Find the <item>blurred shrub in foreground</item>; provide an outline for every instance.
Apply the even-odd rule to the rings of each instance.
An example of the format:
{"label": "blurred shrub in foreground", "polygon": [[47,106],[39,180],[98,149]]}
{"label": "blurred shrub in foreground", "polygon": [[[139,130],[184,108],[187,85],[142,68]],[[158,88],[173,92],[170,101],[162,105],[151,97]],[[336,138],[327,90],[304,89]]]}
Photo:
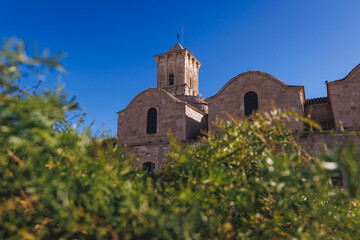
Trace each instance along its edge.
{"label": "blurred shrub in foreground", "polygon": [[[47,90],[36,93],[33,88],[21,86],[19,81],[24,73],[30,71],[41,76],[44,69],[62,68],[57,56],[30,57],[26,55],[22,41],[6,45],[0,54],[0,239],[318,239],[356,239],[360,234],[360,210],[357,184],[359,180],[359,155],[353,146],[341,149],[335,153],[310,160],[293,138],[285,123],[292,117],[302,118],[293,113],[274,112],[255,115],[250,121],[239,122],[235,120],[218,122],[221,134],[204,138],[200,146],[189,146],[183,149],[173,139],[170,160],[162,172],[150,175],[132,167],[133,160],[101,139],[91,137],[89,131],[78,131],[68,120],[79,112],[78,105],[60,89],[55,91]],[[348,189],[339,189],[331,185],[329,180],[334,170],[342,170],[349,184]]]}

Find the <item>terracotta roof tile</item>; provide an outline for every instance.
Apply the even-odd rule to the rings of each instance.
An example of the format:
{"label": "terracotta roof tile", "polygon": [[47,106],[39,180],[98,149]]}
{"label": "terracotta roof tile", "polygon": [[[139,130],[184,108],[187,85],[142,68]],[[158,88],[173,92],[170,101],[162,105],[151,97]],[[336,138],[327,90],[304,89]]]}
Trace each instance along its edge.
{"label": "terracotta roof tile", "polygon": [[305,105],[323,104],[329,103],[328,97],[318,97],[320,98],[316,98],[306,99]]}

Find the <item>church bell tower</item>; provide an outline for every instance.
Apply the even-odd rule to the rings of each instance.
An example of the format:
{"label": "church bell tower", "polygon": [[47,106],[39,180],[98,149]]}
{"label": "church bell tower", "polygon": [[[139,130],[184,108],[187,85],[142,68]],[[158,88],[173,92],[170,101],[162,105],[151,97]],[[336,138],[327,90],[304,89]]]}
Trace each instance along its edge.
{"label": "church bell tower", "polygon": [[163,54],[158,55],[154,56],[157,64],[157,88],[161,88],[165,90],[175,96],[187,95],[190,96],[201,96],[198,92],[198,75],[201,64],[188,49],[182,47],[178,42],[171,48]]}

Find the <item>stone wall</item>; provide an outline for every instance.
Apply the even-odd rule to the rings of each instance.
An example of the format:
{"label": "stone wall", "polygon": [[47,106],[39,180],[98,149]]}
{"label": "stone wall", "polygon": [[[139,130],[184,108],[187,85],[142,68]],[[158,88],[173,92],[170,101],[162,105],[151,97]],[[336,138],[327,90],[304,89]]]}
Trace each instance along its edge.
{"label": "stone wall", "polygon": [[155,56],[155,59],[157,63],[157,88],[161,88],[169,86],[169,84],[168,80],[170,74],[174,74],[174,85],[180,85],[185,83],[184,66],[185,68],[185,57],[186,55],[184,51],[175,51],[177,52],[168,53],[157,56]]}
{"label": "stone wall", "polygon": [[[357,148],[360,152],[360,136],[356,136],[346,133],[329,134],[327,133],[309,133],[306,135],[302,135],[302,137],[296,135],[295,139],[308,154],[315,157],[321,154],[325,151],[329,153],[337,150],[342,146],[353,140],[357,144]],[[127,145],[123,149],[128,153],[134,155],[135,159],[134,166],[137,167],[141,167],[144,163],[149,162],[155,163],[155,168],[158,172],[165,163],[169,161],[169,159],[167,155],[170,149],[168,142],[155,142],[153,143],[147,143]],[[201,144],[200,141],[195,140],[193,141],[182,141],[181,144],[183,148],[190,144],[195,145]]]}
{"label": "stone wall", "polygon": [[[168,154],[170,150],[169,142],[155,142],[157,143],[152,143],[136,144],[124,146],[124,150],[135,158],[134,167],[142,167],[144,163],[149,162],[155,163],[155,170],[158,171],[163,167],[163,164],[169,162]],[[191,140],[187,141],[181,141],[180,144],[184,148],[188,145],[201,145],[200,141],[196,140]]]}
{"label": "stone wall", "polygon": [[[118,112],[118,131],[117,135],[118,139],[118,144],[122,145],[126,144],[155,142],[164,141],[168,141],[168,131],[170,130],[176,139],[181,140],[186,140],[186,130],[185,103],[180,101],[161,89],[148,89],[137,95],[125,110]],[[146,130],[147,126],[147,113],[150,108],[155,108],[157,111],[157,132],[154,134],[147,134]]]}
{"label": "stone wall", "polygon": [[[303,116],[303,106],[305,101],[304,96],[304,91],[302,86],[289,86],[272,76],[265,73],[255,71],[257,72],[246,72],[235,77],[226,84],[215,96],[208,98],[209,114],[209,129],[212,130],[212,122],[214,122],[216,118],[226,119],[228,114],[238,119],[245,119],[244,98],[245,94],[251,91],[256,93],[258,98],[258,107],[259,111],[272,111],[273,104],[278,108],[297,111]],[[299,122],[294,123],[291,127],[295,130],[303,128],[303,124]]]}
{"label": "stone wall", "polygon": [[201,112],[195,108],[188,105],[186,107],[186,139],[196,139],[201,133],[201,131],[207,131],[207,124],[208,120],[207,118],[207,114]]}
{"label": "stone wall", "polygon": [[[118,145],[125,146],[126,151],[136,154],[138,159],[137,163],[139,167],[146,162],[153,162],[158,170],[167,159],[166,155],[169,150],[169,142],[168,131],[170,130],[176,140],[181,141],[183,145],[190,144],[200,144],[195,139],[199,136],[201,130],[209,130],[213,132],[216,130],[212,125],[216,118],[225,119],[230,115],[241,120],[245,119],[245,105],[244,97],[249,91],[257,94],[250,94],[249,102],[258,102],[258,111],[271,111],[273,107],[295,111],[302,115],[309,115],[325,129],[329,129],[340,126],[338,122],[342,121],[345,128],[360,130],[360,64],[355,68],[343,79],[327,83],[328,97],[305,100],[304,86],[289,86],[267,73],[256,71],[251,71],[240,74],[232,79],[215,95],[207,99],[203,98],[198,92],[198,75],[201,64],[188,49],[185,49],[178,43],[166,53],[154,56],[157,63],[157,88],[145,90],[135,97],[128,107],[122,111],[118,112]],[[311,154],[319,154],[324,145],[328,149],[333,149],[339,147],[349,139],[355,139],[360,142],[359,137],[343,134],[331,135],[322,133],[317,135],[311,134],[299,138],[300,144]],[[150,108],[155,108],[157,112],[157,132],[149,135],[146,130],[147,126],[147,113]],[[292,130],[300,130],[304,127],[302,122],[293,122],[290,126]],[[174,74],[174,82],[170,86],[169,75]],[[255,104],[248,109],[254,109]]]}
{"label": "stone wall", "polygon": [[339,122],[341,121],[344,127],[349,129],[358,128],[360,125],[360,65],[355,68],[343,79],[327,83],[328,93],[332,107],[336,127],[340,126]]}
{"label": "stone wall", "polygon": [[158,142],[156,143],[145,143],[137,145],[129,145],[124,147],[124,149],[127,153],[132,155],[134,156],[136,161],[134,163],[135,167],[142,167],[143,163],[150,162],[155,163],[155,171],[159,171],[164,163],[168,161],[167,154],[169,151],[169,143],[167,142],[162,143]]}
{"label": "stone wall", "polygon": [[[118,145],[124,147],[126,152],[137,155],[137,166],[141,166],[146,162],[154,162],[157,171],[160,167],[167,159],[167,154],[169,150],[169,139],[168,132],[171,131],[175,139],[182,141],[184,146],[189,143],[188,139],[196,139],[200,134],[201,130],[207,131],[207,114],[193,106],[186,103],[176,98],[167,92],[161,89],[150,89],[144,91],[135,97],[128,107],[122,111],[118,112]],[[157,111],[157,131],[153,134],[146,133],[147,123],[147,113],[150,108],[155,108]]]}
{"label": "stone wall", "polygon": [[360,151],[360,136],[355,136],[351,134],[347,133],[338,133],[334,134],[326,133],[306,133],[308,134],[301,136],[303,137],[297,136],[295,137],[303,149],[312,156],[316,156],[322,153],[324,150],[330,152],[337,150],[342,146],[347,143],[351,141],[356,141],[358,151]]}
{"label": "stone wall", "polygon": [[195,107],[205,113],[208,114],[208,106],[207,99],[200,96],[196,96],[180,95],[176,95],[175,97],[182,101],[183,101]]}
{"label": "stone wall", "polygon": [[181,95],[186,96],[199,96],[201,95],[192,89],[186,84],[181,84],[179,85],[169,86],[161,88],[163,89],[169,93],[175,96]]}
{"label": "stone wall", "polygon": [[185,81],[190,87],[190,88],[194,89],[195,92],[198,93],[198,75],[199,69],[201,65],[199,61],[186,49],[185,68]]}
{"label": "stone wall", "polygon": [[[180,94],[198,96],[198,75],[201,64],[190,52],[188,49],[181,49],[181,50],[170,52],[154,56],[157,63],[157,88],[167,88],[171,87],[169,84],[169,75],[172,74],[174,75],[174,86],[178,87],[172,87],[172,89],[167,89],[175,95]],[[184,85],[188,86],[182,88],[178,86],[183,86]]]}
{"label": "stone wall", "polygon": [[323,130],[330,130],[334,128],[334,119],[331,105],[329,102],[327,96],[326,98],[324,97],[325,98],[307,99],[304,108],[304,114],[305,116],[310,118],[321,126]]}

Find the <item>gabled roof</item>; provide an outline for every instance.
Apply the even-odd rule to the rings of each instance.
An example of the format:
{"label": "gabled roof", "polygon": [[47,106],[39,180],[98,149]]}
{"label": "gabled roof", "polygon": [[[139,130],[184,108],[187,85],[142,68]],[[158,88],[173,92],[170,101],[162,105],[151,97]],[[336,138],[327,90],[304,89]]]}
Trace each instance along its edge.
{"label": "gabled roof", "polygon": [[130,102],[126,108],[116,113],[119,114],[121,112],[122,112],[129,108],[129,106],[133,104],[136,100],[138,98],[142,95],[147,92],[154,92],[154,94],[159,95],[159,94],[163,94],[167,96],[173,100],[175,102],[183,102],[171,94],[164,90],[159,88],[149,88],[141,92]]}
{"label": "gabled roof", "polygon": [[357,70],[360,70],[360,64],[358,64],[355,68],[351,70],[351,71],[348,75],[341,79],[328,82],[326,83],[328,84],[335,83],[349,79]]}
{"label": "gabled roof", "polygon": [[173,47],[169,49],[166,53],[177,51],[184,49],[179,43],[176,43]]}
{"label": "gabled roof", "polygon": [[[230,85],[237,80],[245,75],[260,75],[264,76],[273,81],[277,83],[283,87],[287,88],[292,87],[300,87],[304,93],[305,94],[304,90],[304,86],[298,85],[288,85],[278,79],[270,74],[260,71],[246,71],[248,72],[241,73],[234,77],[228,82],[214,95],[208,98],[209,99],[213,98],[219,95]],[[305,99],[304,100],[305,102]]]}
{"label": "gabled roof", "polygon": [[129,108],[129,106],[133,104],[136,100],[138,98],[142,95],[147,92],[152,92],[157,95],[162,94],[168,97],[174,101],[172,102],[184,104],[195,110],[200,113],[204,115],[206,115],[206,113],[194,106],[186,102],[179,99],[168,92],[162,89],[158,88],[149,88],[141,92],[130,102],[126,108],[122,110],[117,112],[117,114],[123,112]]}

